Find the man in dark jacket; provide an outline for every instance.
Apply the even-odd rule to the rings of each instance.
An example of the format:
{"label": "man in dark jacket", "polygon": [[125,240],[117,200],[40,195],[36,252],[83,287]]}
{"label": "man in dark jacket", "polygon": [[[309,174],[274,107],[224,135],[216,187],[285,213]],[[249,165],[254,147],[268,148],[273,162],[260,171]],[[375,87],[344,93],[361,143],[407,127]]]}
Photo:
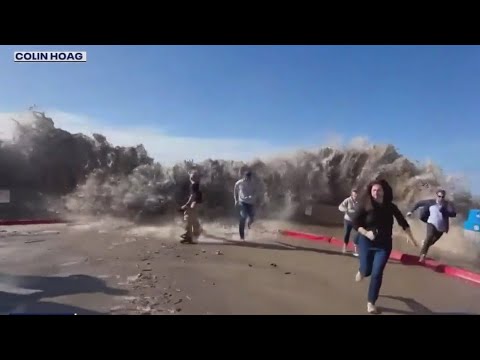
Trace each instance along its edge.
{"label": "man in dark jacket", "polygon": [[445,190],[438,190],[436,194],[436,199],[430,199],[417,202],[410,212],[407,213],[407,216],[411,216],[413,212],[419,208],[423,208],[420,217],[421,220],[427,224],[426,238],[425,239],[420,254],[419,262],[424,262],[429,249],[433,245],[441,238],[444,233],[448,233],[449,229],[449,218],[453,218],[456,217],[456,211],[453,204],[445,199],[446,194]]}

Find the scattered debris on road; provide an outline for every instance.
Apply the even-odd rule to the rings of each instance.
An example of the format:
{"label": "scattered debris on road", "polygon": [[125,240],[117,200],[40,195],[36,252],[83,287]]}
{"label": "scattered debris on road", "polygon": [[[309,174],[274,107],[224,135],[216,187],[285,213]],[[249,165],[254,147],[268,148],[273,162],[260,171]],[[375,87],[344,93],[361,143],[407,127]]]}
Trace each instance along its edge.
{"label": "scattered debris on road", "polygon": [[32,240],[23,242],[26,244],[33,243],[43,242],[47,240],[43,239],[40,239],[38,240]]}
{"label": "scattered debris on road", "polygon": [[62,267],[70,266],[74,265],[79,264],[83,261],[80,260],[76,260],[78,261],[72,261],[61,264],[59,265]]}
{"label": "scattered debris on road", "polygon": [[138,280],[142,275],[140,272],[139,274],[131,276],[129,276],[127,277],[127,281],[128,283],[132,283]]}
{"label": "scattered debris on road", "polygon": [[139,311],[143,314],[147,314],[151,313],[152,309],[150,306],[138,306],[136,307],[137,311]]}

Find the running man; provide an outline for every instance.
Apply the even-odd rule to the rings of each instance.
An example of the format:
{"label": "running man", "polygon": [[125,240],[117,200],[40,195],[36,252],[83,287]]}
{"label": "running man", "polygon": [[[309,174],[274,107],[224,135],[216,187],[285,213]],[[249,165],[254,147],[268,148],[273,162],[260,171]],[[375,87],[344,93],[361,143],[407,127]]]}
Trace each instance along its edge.
{"label": "running man", "polygon": [[446,190],[438,190],[436,194],[436,199],[430,199],[417,202],[410,212],[407,213],[407,216],[411,216],[414,211],[421,207],[423,208],[420,217],[421,220],[427,224],[426,237],[422,245],[419,262],[424,262],[429,249],[433,245],[441,238],[444,233],[448,233],[449,229],[449,218],[456,218],[456,211],[453,204],[445,199],[446,194]]}
{"label": "running man", "polygon": [[[350,239],[350,235],[353,228],[352,220],[351,218],[355,212],[355,208],[357,205],[357,199],[358,193],[356,189],[352,189],[351,195],[347,198],[340,204],[338,208],[341,212],[345,214],[344,217],[344,228],[345,232],[344,237],[343,253],[347,253],[347,247]],[[354,250],[353,255],[358,256],[357,248],[358,242],[358,232],[353,240],[354,244]]]}
{"label": "running man", "polygon": [[190,173],[190,195],[188,200],[186,204],[181,207],[184,212],[184,220],[186,223],[186,232],[181,236],[182,238],[181,243],[193,243],[200,236],[201,230],[201,226],[198,217],[198,211],[199,205],[202,201],[202,194],[200,190],[200,184],[199,179],[196,173]]}
{"label": "running man", "polygon": [[248,217],[248,221],[247,225],[249,230],[254,221],[255,211],[254,207],[257,195],[257,190],[253,180],[252,179],[252,171],[248,171],[244,173],[244,177],[236,182],[234,188],[234,194],[235,208],[239,207],[240,218],[239,221],[239,234],[241,239],[245,241],[245,224]]}

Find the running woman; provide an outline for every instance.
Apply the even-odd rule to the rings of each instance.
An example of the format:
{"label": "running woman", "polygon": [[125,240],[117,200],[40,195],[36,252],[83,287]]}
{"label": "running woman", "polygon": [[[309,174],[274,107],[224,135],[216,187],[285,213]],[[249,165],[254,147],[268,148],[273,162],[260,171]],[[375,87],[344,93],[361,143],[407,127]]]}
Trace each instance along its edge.
{"label": "running woman", "polygon": [[393,202],[393,192],[389,184],[384,180],[371,182],[367,187],[366,193],[360,201],[352,220],[354,229],[358,231],[359,235],[359,254],[360,266],[355,278],[358,283],[365,277],[371,276],[368,292],[367,312],[373,314],[378,314],[379,311],[375,305],[379,295],[382,283],[384,270],[388,261],[393,246],[392,234],[394,218],[407,234],[407,243],[409,238],[416,247],[416,242],[412,234],[408,223],[398,208]]}

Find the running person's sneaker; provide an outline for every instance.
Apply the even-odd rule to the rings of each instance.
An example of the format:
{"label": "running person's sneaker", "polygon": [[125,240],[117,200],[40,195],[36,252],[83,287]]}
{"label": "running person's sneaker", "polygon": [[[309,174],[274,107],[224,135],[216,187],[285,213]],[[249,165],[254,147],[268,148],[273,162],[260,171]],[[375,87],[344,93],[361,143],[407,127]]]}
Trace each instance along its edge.
{"label": "running person's sneaker", "polygon": [[343,254],[347,253],[347,246],[345,243],[342,248],[342,252]]}
{"label": "running person's sneaker", "polygon": [[424,255],[420,255],[418,262],[420,263],[424,263],[425,262],[425,258],[426,256]]}
{"label": "running person's sneaker", "polygon": [[185,244],[192,244],[194,243],[193,239],[189,236],[188,236],[185,234],[184,234],[180,237],[182,237],[182,241],[181,239],[180,243]]}
{"label": "running person's sneaker", "polygon": [[373,304],[369,302],[368,304],[367,302],[367,312],[370,314],[380,314],[380,312],[377,307]]}
{"label": "running person's sneaker", "polygon": [[355,279],[356,282],[359,282],[363,280],[363,277],[361,273],[360,272],[359,270],[356,274]]}
{"label": "running person's sneaker", "polygon": [[359,256],[357,247],[355,244],[354,247],[353,256],[357,257]]}

